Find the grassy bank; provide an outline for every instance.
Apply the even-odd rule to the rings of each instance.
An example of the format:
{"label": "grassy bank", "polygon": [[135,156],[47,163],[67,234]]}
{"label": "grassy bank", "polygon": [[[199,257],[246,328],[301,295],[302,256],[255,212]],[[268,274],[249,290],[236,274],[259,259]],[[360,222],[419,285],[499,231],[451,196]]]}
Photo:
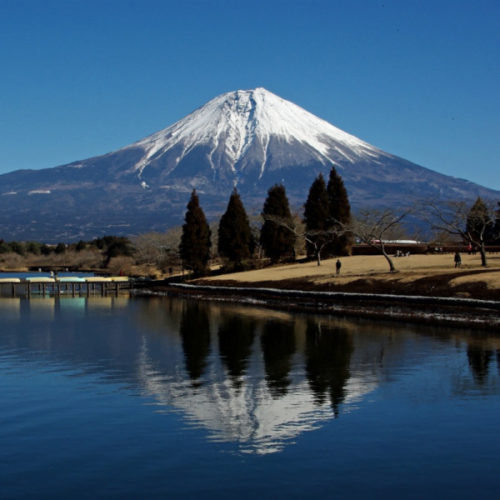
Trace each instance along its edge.
{"label": "grassy bank", "polygon": [[[358,256],[342,258],[341,274],[337,275],[335,269],[336,259],[324,261],[321,267],[313,261],[238,273],[221,275],[195,280],[186,280],[195,288],[170,286],[167,281],[150,288],[149,293],[160,293],[203,300],[214,300],[266,305],[271,308],[329,314],[392,320],[407,322],[490,330],[497,331],[500,326],[500,255],[491,255],[489,268],[481,268],[479,256],[462,255],[463,266],[457,270],[454,266],[453,254],[406,256],[396,259],[398,273],[389,273],[384,258],[379,256]],[[495,301],[495,304],[481,304],[480,301]],[[281,293],[285,290],[299,292]],[[316,292],[334,292],[325,294]]]}
{"label": "grassy bank", "polygon": [[472,298],[487,300],[500,300],[500,254],[489,254],[489,267],[482,268],[479,255],[462,255],[462,268],[455,269],[452,254],[434,254],[432,255],[415,255],[393,259],[399,272],[389,274],[387,263],[382,256],[355,256],[341,258],[342,266],[340,275],[336,274],[335,265],[336,259],[325,260],[320,267],[314,262],[307,262],[206,278],[195,281],[201,284],[236,286],[236,285],[304,290],[335,291],[361,293],[383,293],[409,295],[442,296]]}

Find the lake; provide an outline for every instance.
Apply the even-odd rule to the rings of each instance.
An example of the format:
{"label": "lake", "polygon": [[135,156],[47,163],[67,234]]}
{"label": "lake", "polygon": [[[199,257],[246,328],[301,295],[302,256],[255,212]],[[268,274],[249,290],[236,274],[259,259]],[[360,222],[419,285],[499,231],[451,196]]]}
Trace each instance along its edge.
{"label": "lake", "polygon": [[200,302],[162,297],[32,297],[0,298],[0,499],[230,499],[331,497],[348,499],[499,498],[500,338],[491,334],[464,330],[291,313],[228,303]]}

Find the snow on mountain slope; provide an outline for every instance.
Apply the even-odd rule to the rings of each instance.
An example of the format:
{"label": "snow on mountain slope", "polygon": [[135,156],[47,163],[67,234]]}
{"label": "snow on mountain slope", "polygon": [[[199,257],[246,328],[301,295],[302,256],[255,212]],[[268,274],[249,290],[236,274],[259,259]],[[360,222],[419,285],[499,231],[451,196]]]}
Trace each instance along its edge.
{"label": "snow on mountain slope", "polygon": [[214,155],[222,156],[234,174],[243,166],[242,162],[252,145],[258,144],[259,153],[252,152],[260,158],[260,178],[264,172],[269,155],[268,149],[272,137],[287,144],[301,144],[307,146],[312,155],[321,163],[336,163],[339,156],[352,163],[363,159],[368,160],[384,155],[382,151],[348,134],[290,102],[285,100],[262,88],[251,90],[230,92],[217,97],[171,126],[131,145],[123,149],[142,148],[146,154],[133,167],[140,175],[153,158],[158,158],[180,144],[182,148],[171,168],[175,168],[195,147],[204,146],[208,147],[207,157],[213,171],[219,168],[220,162],[214,162]]}
{"label": "snow on mountain slope", "polygon": [[233,188],[237,186],[246,206],[258,212],[270,187],[278,182],[284,185],[292,207],[300,207],[306,200],[309,188],[319,173],[327,177],[333,164],[343,178],[352,207],[371,206],[397,207],[406,204],[408,200],[435,197],[442,199],[500,199],[500,193],[468,181],[440,174],[378,149],[318,118],[298,106],[263,89],[230,92],[217,97],[171,126],[131,145],[101,156],[88,158],[49,169],[16,171],[0,175],[0,234],[18,239],[46,238],[47,230],[56,241],[72,241],[107,234],[135,234],[152,230],[160,231],[181,222],[191,191],[195,188],[201,196],[205,213],[213,219],[220,216]]}

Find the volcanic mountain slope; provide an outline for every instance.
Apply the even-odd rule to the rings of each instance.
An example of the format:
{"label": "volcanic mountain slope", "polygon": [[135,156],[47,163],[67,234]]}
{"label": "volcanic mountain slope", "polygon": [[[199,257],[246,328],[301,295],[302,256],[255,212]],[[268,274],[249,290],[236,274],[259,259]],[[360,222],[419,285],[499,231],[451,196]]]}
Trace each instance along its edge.
{"label": "volcanic mountain slope", "polygon": [[236,185],[248,208],[259,211],[269,187],[277,182],[285,184],[292,203],[298,206],[304,202],[313,179],[322,171],[326,176],[333,164],[344,180],[354,207],[365,205],[393,206],[403,204],[411,197],[420,198],[438,195],[442,198],[500,198],[500,193],[460,179],[442,175],[380,150],[318,118],[292,103],[284,100],[262,88],[253,90],[230,92],[217,97],[173,125],[133,144],[108,154],[49,169],[16,171],[0,176],[0,235],[5,238],[30,239],[78,239],[107,234],[135,234],[153,229],[161,230],[181,222],[189,194],[193,188],[197,189],[207,216],[213,217],[223,212],[231,191]]}

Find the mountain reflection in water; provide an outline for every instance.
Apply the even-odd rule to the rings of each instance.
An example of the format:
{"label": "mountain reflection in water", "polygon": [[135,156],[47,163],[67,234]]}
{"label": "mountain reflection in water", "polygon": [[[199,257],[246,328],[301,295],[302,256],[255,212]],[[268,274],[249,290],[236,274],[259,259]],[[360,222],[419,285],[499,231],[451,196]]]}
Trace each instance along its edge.
{"label": "mountain reflection in water", "polygon": [[499,394],[498,371],[492,369],[494,362],[500,368],[500,340],[464,331],[385,324],[282,312],[243,306],[163,298],[92,297],[88,298],[34,298],[30,299],[8,298],[0,299],[0,314],[3,329],[0,335],[0,359],[47,366],[62,364],[82,375],[97,374],[103,384],[107,381],[119,382],[156,402],[154,410],[166,412],[179,411],[191,425],[205,430],[210,441],[238,443],[240,452],[263,454],[278,452],[303,433],[354,410],[366,397],[422,366],[441,382],[431,390],[418,388],[426,383],[425,376],[414,383],[420,398],[461,397],[476,391]]}

